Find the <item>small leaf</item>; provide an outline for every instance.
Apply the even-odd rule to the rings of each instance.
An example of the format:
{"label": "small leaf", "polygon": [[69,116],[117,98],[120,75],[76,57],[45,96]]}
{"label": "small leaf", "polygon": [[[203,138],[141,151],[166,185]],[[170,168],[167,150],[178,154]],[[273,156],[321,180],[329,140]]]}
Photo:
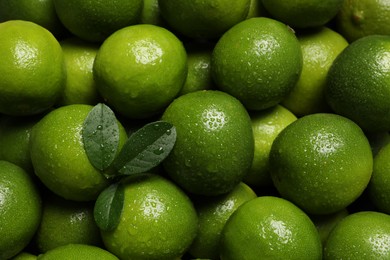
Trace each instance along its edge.
{"label": "small leaf", "polygon": [[99,103],[90,111],[84,122],[82,132],[82,137],[85,151],[92,165],[96,168],[102,171],[108,168],[113,161],[117,152],[119,141],[119,128],[117,120],[113,111],[107,106],[105,104]]}
{"label": "small leaf", "polygon": [[126,142],[117,158],[114,162],[114,166],[118,171],[120,175],[127,175],[145,172],[160,164],[170,153],[176,141],[176,128],[170,123],[162,121],[156,121],[146,125],[132,134]]}
{"label": "small leaf", "polygon": [[108,231],[115,229],[119,222],[123,207],[124,201],[124,190],[123,186],[118,183],[114,183],[102,191],[99,195],[95,203],[94,210],[94,218],[97,225],[101,230]]}

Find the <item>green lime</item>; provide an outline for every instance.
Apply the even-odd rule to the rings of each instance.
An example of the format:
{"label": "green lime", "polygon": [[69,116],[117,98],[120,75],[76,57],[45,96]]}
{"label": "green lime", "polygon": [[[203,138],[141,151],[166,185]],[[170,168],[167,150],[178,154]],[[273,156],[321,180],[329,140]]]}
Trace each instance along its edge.
{"label": "green lime", "polygon": [[211,66],[213,79],[219,89],[232,95],[237,98],[250,110],[261,110],[277,105],[291,91],[297,82],[302,69],[302,54],[300,45],[293,31],[284,24],[278,21],[269,18],[261,17],[256,17],[240,22],[227,31],[217,42],[212,54]]}
{"label": "green lime", "polygon": [[8,259],[14,257],[24,249],[31,241],[40,223],[42,206],[41,203],[41,196],[35,182],[27,172],[20,167],[12,163],[1,160],[0,163],[0,246],[0,259]]}
{"label": "green lime", "polygon": [[361,211],[347,216],[337,224],[330,234],[324,246],[324,260],[343,259],[390,259],[390,216],[383,213],[372,211]]}
{"label": "green lime", "polygon": [[11,20],[21,20],[30,21],[35,23],[47,29],[57,37],[64,37],[66,34],[66,30],[60,21],[57,15],[54,7],[53,0],[20,0],[16,1],[10,0],[0,0],[0,22]]}
{"label": "green lime", "polygon": [[2,75],[0,79],[0,112],[9,115],[29,115],[41,113],[53,106],[60,95],[64,87],[66,73],[64,63],[62,50],[60,45],[54,36],[46,29],[32,22],[17,20],[13,20],[0,23],[0,56],[2,57],[0,63],[0,74]]}
{"label": "green lime", "polygon": [[29,145],[31,130],[34,125],[41,119],[41,116],[22,117],[10,116],[3,115],[0,119],[0,160],[3,160],[11,162],[21,167],[25,170],[33,175],[33,168],[30,156],[30,152]]}
{"label": "green lime", "polygon": [[[84,120],[93,107],[89,105],[77,104],[72,105],[63,106],[53,110],[43,117],[32,129],[30,140],[30,154],[35,173],[47,188],[56,194],[66,199],[81,201],[87,201],[96,199],[100,192],[109,185],[109,181],[104,177],[103,173],[92,165],[89,160],[85,151],[82,139],[82,132]],[[118,152],[127,139],[127,135],[122,125],[118,122],[120,139]]]}
{"label": "green lime", "polygon": [[191,201],[185,193],[177,186],[172,182],[159,175],[147,173],[144,174],[134,175],[121,180],[124,190],[124,205],[118,225],[113,231],[102,231],[103,242],[108,250],[116,255],[121,259],[153,260],[172,259],[180,258],[186,251],[189,247],[194,239],[198,228],[198,220],[196,211]]}
{"label": "green lime", "polygon": [[291,1],[279,0],[262,0],[263,5],[273,18],[278,20],[294,28],[309,28],[323,26],[333,19],[339,11],[344,1],[345,0],[329,0],[325,1],[319,0],[295,0]]}
{"label": "green lime", "polygon": [[390,117],[388,116],[390,109],[390,74],[388,73],[390,60],[390,36],[372,35],[357,40],[352,43],[338,56],[329,69],[325,91],[326,100],[335,113],[342,115],[349,118],[354,121],[367,132],[390,131]]}
{"label": "green lime", "polygon": [[90,1],[68,0],[53,0],[54,5],[57,15],[64,26],[74,35],[84,40],[96,42],[102,42],[110,35],[116,31],[124,27],[138,23],[143,7],[143,0],[122,0],[110,1],[98,0]]}
{"label": "green lime", "polygon": [[10,259],[12,260],[36,260],[37,258],[37,256],[27,252],[22,252],[18,254],[14,257]]}
{"label": "green lime", "polygon": [[335,22],[337,31],[341,33],[349,42],[351,42],[368,35],[390,35],[390,3],[386,0],[344,0],[341,8],[336,17]]}
{"label": "green lime", "polygon": [[160,11],[162,16],[171,28],[181,34],[191,38],[202,39],[217,39],[226,31],[236,24],[242,21],[247,17],[251,0],[212,0],[214,1],[204,0],[197,1],[189,0],[159,0]]}
{"label": "green lime", "polygon": [[330,214],[343,209],[356,200],[364,191],[370,180],[373,168],[373,158],[370,145],[361,128],[352,121],[339,115],[322,113],[308,115],[300,118],[283,129],[273,142],[270,153],[270,163],[271,175],[274,185],[283,197],[291,201],[309,214]]}
{"label": "green lime", "polygon": [[347,216],[349,215],[349,213],[347,209],[343,209],[339,211],[334,213],[323,215],[310,215],[310,217],[312,221],[315,225],[320,235],[321,241],[323,245],[326,241],[330,233],[337,224],[343,219]]}
{"label": "green lime", "polygon": [[241,181],[247,173],[251,165],[254,152],[254,143],[250,117],[241,103],[235,98],[224,92],[212,90],[202,90],[182,95],[172,102],[162,115],[162,120],[172,123],[176,127],[177,136],[175,146],[169,155],[163,162],[164,168],[170,177],[183,188],[189,192],[201,195],[217,195],[229,192]]}
{"label": "green lime", "polygon": [[301,260],[308,259],[312,260],[316,259],[320,260],[322,255],[322,248],[320,238],[316,228],[308,216],[300,209],[292,203],[284,199],[270,196],[263,196],[251,200],[241,205],[231,216],[226,223],[222,232],[220,244],[220,255],[222,260],[239,259],[297,259]]}
{"label": "green lime", "polygon": [[390,183],[390,143],[388,143],[382,147],[374,157],[374,166],[372,176],[368,188],[370,200],[378,209],[378,210],[387,214],[390,214],[390,189],[389,191]]}
{"label": "green lime", "polygon": [[141,16],[139,22],[141,24],[151,24],[164,27],[165,26],[165,22],[161,15],[159,4],[158,0],[143,0],[143,8],[141,14]]}
{"label": "green lime", "polygon": [[187,53],[187,66],[188,70],[186,79],[183,86],[178,95],[181,95],[200,90],[214,89],[214,85],[213,80],[211,74],[211,56],[214,45],[208,44],[202,44],[195,42],[191,42],[185,45]]}
{"label": "green lime", "polygon": [[242,204],[257,197],[254,191],[250,187],[243,183],[239,183],[232,191],[226,194],[209,198],[211,197],[196,197],[191,201],[193,201],[198,214],[199,222],[199,229],[196,237],[188,251],[193,257],[205,259],[218,259],[219,255],[219,243],[222,230],[227,221],[233,212]]}
{"label": "green lime", "polygon": [[65,88],[57,104],[57,105],[61,106],[73,104],[83,104],[96,105],[101,99],[98,93],[95,82],[93,78],[93,65],[99,46],[96,44],[87,42],[75,37],[71,37],[61,41],[59,41],[63,51],[67,73]]}
{"label": "green lime", "polygon": [[185,81],[187,73],[187,58],[186,51],[181,41],[172,33],[164,28],[153,25],[145,24],[140,24],[127,27],[117,31],[105,40],[99,50],[95,59],[94,68],[94,75],[99,93],[116,111],[125,116],[131,118],[145,118],[157,115],[163,111],[177,95],[182,87]]}
{"label": "green lime", "polygon": [[245,177],[244,182],[253,188],[273,186],[270,174],[269,155],[271,148],[273,142],[279,133],[288,125],[295,121],[297,117],[287,109],[280,105],[275,105],[277,106],[261,111],[255,111],[250,113],[255,145],[254,156],[251,168]]}
{"label": "green lime", "polygon": [[67,244],[69,245],[60,246],[46,252],[46,253],[38,255],[37,260],[69,260],[73,259],[94,260],[98,259],[101,260],[119,260],[117,257],[108,251],[102,248],[90,245],[80,244]]}
{"label": "green lime", "polygon": [[299,42],[300,42],[303,56],[303,67],[298,81],[296,85],[290,93],[282,102],[283,105],[296,115],[300,117],[305,115],[322,112],[330,112],[330,109],[325,99],[324,90],[326,86],[326,77],[330,67],[339,54],[348,46],[348,43],[340,34],[333,30],[326,27],[322,27],[317,29],[304,32],[297,35]]}
{"label": "green lime", "polygon": [[251,0],[249,9],[248,14],[246,19],[252,18],[255,17],[266,17],[269,15],[264,6],[262,2],[262,0]]}
{"label": "green lime", "polygon": [[38,229],[35,234],[34,241],[40,253],[44,253],[57,247],[69,244],[85,244],[98,246],[102,245],[100,234],[100,231],[94,220],[93,209],[94,204],[89,202],[79,202],[67,200],[51,194],[43,198],[43,203],[42,218]]}

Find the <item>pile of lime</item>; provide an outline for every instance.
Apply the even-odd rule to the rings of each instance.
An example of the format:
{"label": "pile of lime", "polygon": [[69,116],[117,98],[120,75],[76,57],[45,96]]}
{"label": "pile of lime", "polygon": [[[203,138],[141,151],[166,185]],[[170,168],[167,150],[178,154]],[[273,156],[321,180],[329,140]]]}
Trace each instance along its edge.
{"label": "pile of lime", "polygon": [[106,259],[165,260],[352,259],[390,259],[390,2],[382,0],[199,0],[89,0],[0,0],[0,259]]}

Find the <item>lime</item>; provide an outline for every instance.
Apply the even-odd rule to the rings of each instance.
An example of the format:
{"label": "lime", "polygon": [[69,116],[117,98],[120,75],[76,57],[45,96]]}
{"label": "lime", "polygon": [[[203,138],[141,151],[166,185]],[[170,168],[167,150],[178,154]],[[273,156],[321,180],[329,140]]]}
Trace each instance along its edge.
{"label": "lime", "polygon": [[6,21],[0,24],[0,56],[2,57],[0,63],[0,73],[2,76],[0,80],[0,112],[9,115],[29,115],[41,113],[53,106],[60,95],[64,87],[66,73],[64,65],[63,54],[60,45],[54,36],[46,29],[32,22],[17,20]]}
{"label": "lime", "polygon": [[232,191],[227,194],[213,197],[196,197],[191,201],[193,201],[198,214],[199,222],[199,229],[196,237],[188,251],[193,257],[205,259],[218,259],[219,255],[219,240],[224,226],[231,215],[238,207],[244,203],[257,197],[254,191],[250,187],[243,183],[239,183]]}
{"label": "lime", "polygon": [[249,9],[248,14],[246,19],[252,18],[255,17],[266,17],[269,15],[264,6],[262,2],[262,0],[251,0]]}
{"label": "lime", "polygon": [[291,1],[279,0],[262,0],[263,5],[273,18],[285,23],[294,28],[307,28],[323,26],[335,17],[339,11],[344,1],[345,0],[329,0],[325,1],[319,0],[295,0]]}
{"label": "lime", "polygon": [[390,105],[389,101],[390,97],[390,74],[388,73],[390,61],[390,36],[371,35],[360,39],[352,43],[338,56],[329,69],[325,91],[326,100],[335,113],[348,117],[354,121],[367,132],[390,131],[390,116],[389,118]]}
{"label": "lime", "polygon": [[390,255],[390,216],[383,213],[372,211],[363,211],[351,214],[339,222],[331,232],[324,246],[324,259],[374,259],[389,259]]}
{"label": "lime", "polygon": [[269,196],[263,196],[251,200],[241,205],[231,216],[225,225],[221,235],[221,244],[220,255],[222,260],[237,259],[297,259],[301,260],[308,259],[312,260],[316,259],[320,260],[322,255],[322,248],[320,238],[316,228],[308,216],[300,209],[289,201],[281,198]]}
{"label": "lime", "polygon": [[29,143],[31,131],[32,127],[41,119],[41,116],[20,117],[3,115],[0,119],[0,160],[3,160],[14,163],[33,175],[33,169],[31,160],[30,156]]}
{"label": "lime", "polygon": [[240,22],[227,31],[217,42],[212,54],[211,67],[213,79],[219,89],[232,95],[237,98],[250,110],[260,110],[268,108],[278,104],[293,88],[298,80],[302,67],[302,54],[300,45],[293,31],[281,22],[269,18],[261,17],[256,17]]}
{"label": "lime", "polygon": [[201,43],[193,42],[189,42],[185,46],[187,53],[187,66],[188,70],[186,79],[183,86],[178,95],[181,95],[200,90],[214,89],[214,85],[211,74],[211,56],[214,45],[206,43],[205,44]]}
{"label": "lime", "polygon": [[162,16],[169,26],[176,31],[181,34],[191,38],[202,39],[216,39],[233,26],[242,21],[247,17],[251,0],[202,0],[198,1],[188,0],[159,0],[160,11]]}
{"label": "lime", "polygon": [[162,115],[162,120],[172,123],[176,127],[177,136],[175,145],[171,153],[163,162],[164,168],[170,177],[184,189],[189,192],[201,195],[217,195],[229,192],[242,180],[247,173],[251,165],[254,152],[254,144],[250,118],[242,104],[235,98],[224,92],[212,90],[202,90],[183,95],[172,102]]}
{"label": "lime", "polygon": [[0,259],[8,259],[20,253],[30,242],[39,225],[41,218],[41,196],[35,183],[28,173],[18,166],[12,163],[2,160],[0,163],[0,245]]}
{"label": "lime", "polygon": [[134,175],[121,180],[124,190],[124,205],[118,225],[113,231],[102,231],[103,242],[108,250],[116,255],[121,259],[135,259],[140,260],[145,259],[152,260],[173,259],[180,258],[189,247],[194,239],[198,228],[198,221],[195,209],[191,201],[188,197],[180,188],[170,181],[158,175],[147,173]]}
{"label": "lime", "polygon": [[334,213],[323,215],[311,215],[309,216],[319,232],[322,244],[324,244],[326,241],[330,233],[337,224],[343,219],[347,216],[349,215],[349,213],[347,209],[343,209],[339,211]]}
{"label": "lime", "polygon": [[161,15],[160,9],[159,5],[158,0],[143,0],[143,8],[141,14],[141,16],[139,22],[141,24],[151,24],[164,27],[165,26],[165,22]]}
{"label": "lime", "polygon": [[[98,195],[109,183],[109,182],[100,171],[91,164],[85,151],[82,139],[82,131],[84,120],[93,107],[89,105],[77,104],[72,105],[63,106],[51,111],[40,120],[32,129],[30,140],[30,154],[35,173],[45,186],[56,194],[66,199],[81,201],[87,201],[96,199]],[[118,122],[120,139],[118,152],[127,139],[127,135],[122,125]]]}
{"label": "lime", "polygon": [[389,191],[390,183],[390,165],[389,161],[390,157],[390,143],[388,143],[378,151],[374,158],[374,166],[372,176],[368,188],[370,199],[374,205],[378,208],[378,210],[387,214],[390,214],[390,189]]}
{"label": "lime", "polygon": [[53,0],[55,9],[58,16],[63,25],[74,35],[84,40],[98,42],[102,42],[110,35],[121,28],[138,23],[143,7],[143,0],[120,0],[112,1],[96,0],[90,1],[68,0]]}
{"label": "lime", "polygon": [[255,144],[254,156],[251,168],[249,172],[244,179],[244,182],[253,188],[273,186],[270,174],[269,155],[271,148],[273,142],[279,133],[288,125],[295,121],[297,117],[287,109],[280,105],[275,105],[277,106],[261,111],[255,111],[250,113],[254,138]]}
{"label": "lime", "polygon": [[67,244],[69,245],[60,246],[46,252],[46,253],[38,255],[37,260],[68,260],[73,259],[94,260],[98,259],[101,260],[119,260],[117,257],[108,251],[102,248],[94,246],[82,244]]}
{"label": "lime", "polygon": [[337,31],[341,33],[349,42],[351,42],[368,35],[390,35],[390,3],[386,0],[344,0],[341,8],[336,17],[335,22]]}
{"label": "lime", "polygon": [[317,29],[304,32],[297,35],[299,41],[301,45],[303,57],[303,67],[298,81],[296,85],[290,93],[282,102],[283,105],[296,115],[300,117],[305,115],[322,112],[329,112],[331,111],[325,99],[324,90],[326,86],[326,77],[330,67],[339,54],[348,46],[348,42],[337,32],[327,27],[322,27]]}
{"label": "lime", "polygon": [[97,44],[87,42],[75,37],[71,37],[61,41],[59,41],[63,51],[67,73],[65,88],[57,104],[57,105],[61,106],[73,104],[86,104],[95,105],[101,100],[97,90],[95,82],[93,78],[93,65],[98,50],[100,46]]}
{"label": "lime", "polygon": [[370,145],[362,130],[352,121],[344,117],[334,114],[327,114],[312,114],[300,118],[283,129],[273,142],[270,153],[270,163],[271,175],[274,185],[283,197],[291,201],[309,214],[328,214],[336,212],[348,206],[360,196],[367,186],[371,177],[373,166],[373,158]]}
{"label": "lime", "polygon": [[182,87],[186,78],[187,70],[187,58],[186,51],[181,41],[171,32],[161,27],[147,24],[140,24],[127,27],[117,31],[104,41],[97,54],[94,65],[94,75],[99,93],[118,113],[130,118],[145,118],[157,115],[162,112],[177,95]]}
{"label": "lime", "polygon": [[18,254],[14,257],[10,259],[12,260],[36,260],[37,258],[37,256],[27,252],[22,252]]}
{"label": "lime", "polygon": [[43,205],[42,218],[39,227],[36,232],[34,239],[36,246],[40,253],[44,253],[57,247],[69,244],[85,244],[98,246],[102,245],[99,228],[97,226],[94,220],[93,209],[94,204],[89,202],[79,202],[67,200],[52,194],[43,198]]}
{"label": "lime", "polygon": [[67,33],[65,28],[60,21],[58,17],[54,7],[53,0],[20,0],[16,1],[10,0],[0,0],[0,22],[11,20],[21,20],[30,21],[35,23],[47,29],[57,37],[64,37]]}

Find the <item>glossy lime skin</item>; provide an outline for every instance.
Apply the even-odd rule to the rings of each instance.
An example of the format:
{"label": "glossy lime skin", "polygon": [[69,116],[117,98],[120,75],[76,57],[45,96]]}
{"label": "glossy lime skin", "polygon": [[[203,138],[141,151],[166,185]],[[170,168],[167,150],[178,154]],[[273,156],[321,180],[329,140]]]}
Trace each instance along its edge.
{"label": "glossy lime skin", "polygon": [[341,220],[331,232],[324,246],[324,260],[337,259],[389,259],[390,255],[390,216],[383,213],[371,211],[360,211],[362,212],[353,213]]}
{"label": "glossy lime skin", "polygon": [[108,250],[116,255],[121,259],[154,260],[173,259],[180,258],[186,251],[195,237],[198,227],[198,218],[194,207],[191,201],[188,197],[180,188],[170,181],[158,175],[149,173],[134,175],[121,180],[121,184],[124,188],[124,205],[118,225],[113,231],[102,231],[103,242]]}
{"label": "glossy lime skin", "polygon": [[101,46],[95,59],[93,71],[98,91],[107,103],[115,110],[126,117],[133,119],[140,119],[158,115],[167,107],[178,94],[182,87],[185,81],[187,73],[187,56],[186,51],[181,41],[171,32],[161,27],[148,24],[139,24],[124,28],[115,32],[107,38]]}
{"label": "glossy lime skin", "polygon": [[36,184],[28,173],[18,166],[10,162],[1,160],[0,163],[0,205],[0,259],[8,259],[14,256],[20,252],[26,247],[33,237],[39,225],[41,218],[41,211],[42,207],[40,194]]}
{"label": "glossy lime skin", "polygon": [[48,30],[41,26],[32,22],[20,20],[10,20],[0,24],[0,54],[1,58],[0,67],[0,74],[2,75],[0,79],[0,112],[8,115],[23,116],[38,114],[46,111],[54,105],[63,90],[66,77],[66,73],[62,50],[60,45],[54,36]]}
{"label": "glossy lime skin", "polygon": [[102,245],[100,234],[100,231],[94,220],[93,211],[94,202],[82,202],[67,200],[49,193],[43,198],[43,206],[41,222],[34,238],[34,243],[41,254],[59,246],[70,244],[85,244],[98,246]]}
{"label": "glossy lime skin", "polygon": [[355,41],[348,46],[337,58],[332,65],[328,73],[325,94],[326,99],[331,108],[338,114],[345,116],[353,120],[366,131],[371,132],[390,131],[390,119],[389,115],[390,107],[389,98],[390,100],[390,75],[388,72],[389,68],[390,58],[388,54],[390,49],[390,36],[382,35],[371,35]]}
{"label": "glossy lime skin", "polygon": [[257,197],[254,191],[247,185],[243,183],[240,183],[229,193],[211,198],[202,196],[193,199],[196,210],[198,214],[199,222],[199,229],[196,237],[188,251],[193,257],[205,259],[218,259],[219,255],[219,243],[222,230],[229,218],[237,208],[246,202]]}
{"label": "glossy lime skin", "polygon": [[107,1],[99,0],[89,1],[67,0],[53,0],[54,6],[59,19],[64,26],[74,35],[84,40],[95,42],[103,42],[109,35],[122,28],[137,23],[140,18],[143,6],[143,0],[130,0],[126,1],[122,0],[118,1]]}
{"label": "glossy lime skin", "polygon": [[[90,201],[96,199],[100,192],[109,185],[110,181],[104,177],[103,173],[91,164],[85,151],[82,139],[82,131],[84,120],[93,107],[91,105],[75,104],[73,105],[63,106],[53,110],[42,118],[33,128],[31,132],[30,143],[30,154],[35,173],[45,186],[56,194],[66,199],[81,201]],[[123,127],[119,122],[119,130],[120,135],[119,150],[126,140],[127,135]]]}
{"label": "glossy lime skin", "polygon": [[367,186],[372,174],[373,164],[373,158],[370,145],[362,130],[352,121],[337,114],[310,114],[300,118],[286,127],[273,142],[270,153],[270,161],[271,177],[275,186],[283,197],[293,202],[308,213],[315,214],[329,214],[343,209],[360,196]]}
{"label": "glossy lime skin", "polygon": [[168,121],[176,127],[177,137],[173,150],[163,163],[164,168],[172,179],[188,192],[203,195],[217,195],[229,192],[242,180],[247,173],[251,165],[254,152],[254,141],[250,117],[241,103],[235,98],[221,91],[209,90],[193,92],[179,97],[166,109],[162,116],[162,120]]}
{"label": "glossy lime skin", "polygon": [[196,1],[190,0],[159,0],[160,11],[162,16],[169,26],[181,34],[191,38],[200,39],[216,39],[237,23],[243,21],[246,17],[249,11],[250,4],[250,0],[215,0],[211,1],[205,0],[200,0]]}
{"label": "glossy lime skin", "polygon": [[263,5],[270,15],[272,17],[294,28],[313,28],[325,25],[327,23],[333,18],[334,18],[340,9],[344,1],[345,0],[330,0],[326,1],[318,0],[292,0],[288,1],[282,0],[262,0]]}
{"label": "glossy lime skin", "polygon": [[230,29],[218,40],[213,51],[211,60],[212,76],[216,84],[219,89],[236,97],[244,104],[247,109],[254,110],[262,110],[273,106],[279,103],[292,89],[295,85],[298,79],[302,69],[302,54],[300,45],[293,31],[284,24],[273,19],[262,17],[257,17],[248,19],[237,24]]}
{"label": "glossy lime skin", "polygon": [[269,196],[264,196],[250,200],[239,207],[231,216],[227,222],[222,232],[221,241],[220,256],[222,260],[249,259],[281,259],[320,260],[322,257],[322,247],[319,235],[314,225],[308,216],[299,208],[290,202],[281,198]]}

